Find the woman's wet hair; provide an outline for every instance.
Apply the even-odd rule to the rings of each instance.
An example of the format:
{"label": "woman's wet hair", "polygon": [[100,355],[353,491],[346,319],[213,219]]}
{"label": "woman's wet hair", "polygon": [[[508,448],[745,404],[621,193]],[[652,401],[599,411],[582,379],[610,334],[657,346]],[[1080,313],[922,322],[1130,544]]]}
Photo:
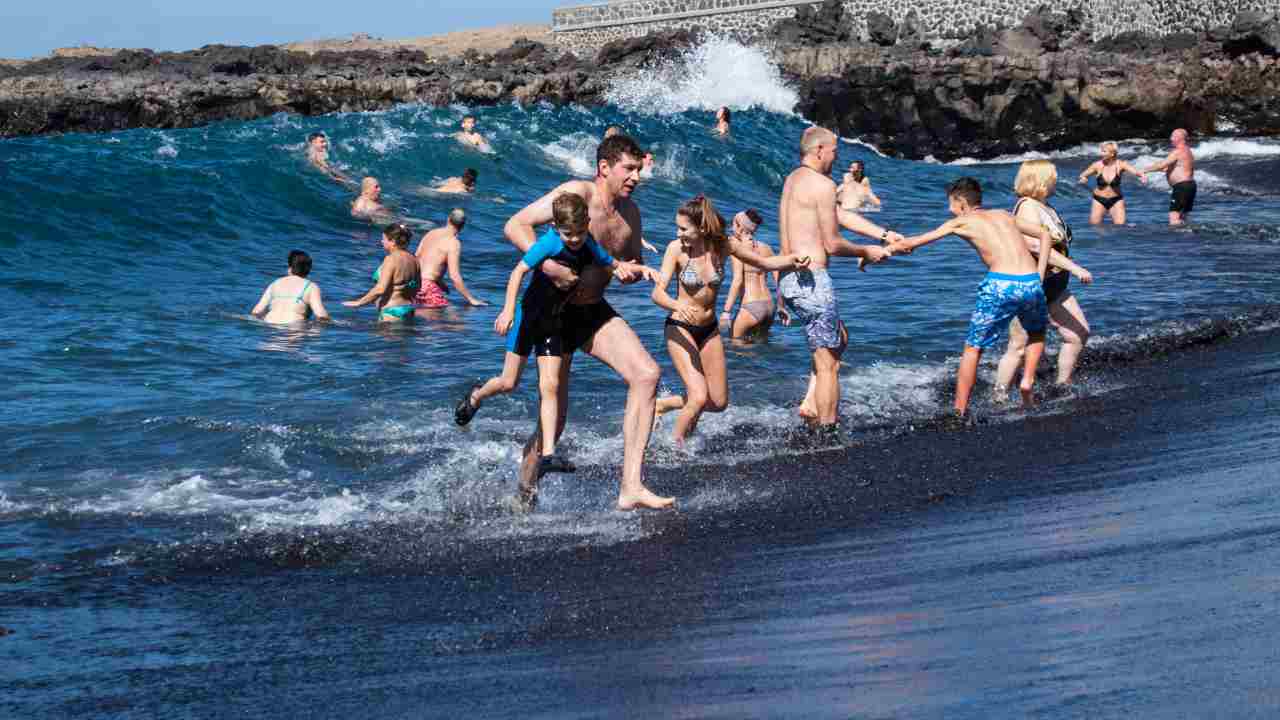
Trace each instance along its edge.
{"label": "woman's wet hair", "polygon": [[586,200],[575,194],[566,192],[560,194],[553,200],[552,209],[553,220],[556,227],[561,230],[572,233],[585,232],[589,226],[589,214]]}
{"label": "woman's wet hair", "polygon": [[726,123],[731,123],[731,113],[730,109],[726,106],[721,106],[717,113],[718,117],[722,115],[721,119]]}
{"label": "woman's wet hair", "polygon": [[972,207],[979,207],[982,203],[982,191],[980,183],[975,178],[966,176],[957,179],[948,185],[946,191],[948,197],[953,197],[963,199]]}
{"label": "woman's wet hair", "polygon": [[727,254],[727,238],[725,232],[725,222],[714,206],[709,198],[699,194],[684,204],[677,210],[677,214],[686,217],[698,231],[700,236],[712,252],[717,262],[722,261]]}
{"label": "woman's wet hair", "polygon": [[865,177],[865,166],[862,160],[855,160],[851,162],[849,170],[851,175],[853,175],[854,179],[860,181]]}
{"label": "woman's wet hair", "polygon": [[308,137],[308,143],[313,142],[318,139],[322,139],[328,137],[322,132],[312,132]]}
{"label": "woman's wet hair", "polygon": [[408,227],[401,223],[395,223],[384,228],[383,233],[384,237],[397,246],[403,248],[407,248],[411,238],[411,233]]}
{"label": "woman's wet hair", "polygon": [[306,251],[298,250],[294,250],[289,253],[288,260],[288,264],[291,274],[304,278],[308,276],[312,268],[312,259]]}
{"label": "woman's wet hair", "polygon": [[1055,190],[1058,177],[1056,166],[1050,160],[1038,159],[1022,162],[1014,182],[1014,190],[1016,195],[1020,197],[1028,197],[1038,200],[1044,200]]}
{"label": "woman's wet hair", "polygon": [[620,133],[604,139],[597,148],[597,167],[600,161],[605,161],[611,166],[615,164],[622,159],[623,155],[630,155],[637,160],[642,160],[644,152],[635,140],[626,134]]}

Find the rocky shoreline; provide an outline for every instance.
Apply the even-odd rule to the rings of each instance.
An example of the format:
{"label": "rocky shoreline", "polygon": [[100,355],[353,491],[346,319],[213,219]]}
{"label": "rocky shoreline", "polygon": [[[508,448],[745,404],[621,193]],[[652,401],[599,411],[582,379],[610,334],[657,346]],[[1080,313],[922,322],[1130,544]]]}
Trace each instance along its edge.
{"label": "rocky shoreline", "polygon": [[[837,2],[778,24],[772,55],[801,92],[797,112],[816,122],[869,142],[896,156],[945,160],[1060,148],[1111,138],[1162,136],[1179,125],[1200,133],[1280,134],[1280,18],[1242,12],[1231,26],[1198,35],[1119,36],[1092,43],[1075,15],[1039,11],[1012,29],[985,31],[945,49],[930,47],[907,18],[899,27],[886,18],[869,18],[870,44],[851,38]],[[406,103],[487,105],[507,101],[600,104],[612,78],[672,59],[698,41],[696,33],[682,31],[611,43],[594,58],[582,59],[524,39],[492,55],[473,52],[442,60],[414,50],[299,53],[273,46],[249,47],[210,46],[185,53],[122,51],[110,56],[58,57],[0,68],[0,138],[63,132],[99,132],[139,127],[172,128],[262,117],[281,112],[309,115],[382,109]]]}

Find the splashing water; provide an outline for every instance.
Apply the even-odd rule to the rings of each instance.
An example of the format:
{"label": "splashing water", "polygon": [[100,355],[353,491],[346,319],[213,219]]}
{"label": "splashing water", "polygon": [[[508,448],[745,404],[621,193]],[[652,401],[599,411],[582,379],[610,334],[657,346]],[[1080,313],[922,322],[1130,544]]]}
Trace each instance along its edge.
{"label": "splashing water", "polygon": [[689,110],[715,110],[722,106],[738,109],[758,108],[790,116],[799,98],[795,91],[786,85],[777,67],[763,50],[742,45],[732,40],[714,38],[688,51],[675,61],[614,82],[606,94],[606,100],[624,110],[644,114],[674,114]]}

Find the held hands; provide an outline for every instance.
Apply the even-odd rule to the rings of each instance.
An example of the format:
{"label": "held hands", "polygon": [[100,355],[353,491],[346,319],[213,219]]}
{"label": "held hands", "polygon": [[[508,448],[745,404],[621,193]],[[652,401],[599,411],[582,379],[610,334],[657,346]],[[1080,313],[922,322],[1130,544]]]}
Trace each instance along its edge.
{"label": "held hands", "polygon": [[509,331],[513,322],[514,310],[510,306],[505,306],[494,322],[494,329],[497,334],[504,335]]}
{"label": "held hands", "polygon": [[866,246],[866,255],[859,260],[859,271],[865,271],[867,265],[877,264],[889,258],[894,254],[885,247],[875,246]]}
{"label": "held hands", "polygon": [[886,235],[884,242],[887,245],[889,245],[905,240],[904,236],[899,233],[890,230]]}

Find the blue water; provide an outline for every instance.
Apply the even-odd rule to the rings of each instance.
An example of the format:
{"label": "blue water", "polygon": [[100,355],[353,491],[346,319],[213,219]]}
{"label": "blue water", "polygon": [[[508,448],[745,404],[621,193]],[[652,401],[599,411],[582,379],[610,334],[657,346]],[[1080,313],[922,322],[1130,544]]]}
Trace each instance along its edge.
{"label": "blue water", "polygon": [[[618,472],[623,392],[614,375],[590,359],[575,363],[568,447],[585,471],[548,482],[538,514],[516,519],[498,510],[513,486],[519,443],[533,426],[535,383],[487,406],[467,432],[453,426],[450,409],[467,382],[500,369],[503,345],[491,328],[515,254],[500,232],[508,216],[558,183],[589,172],[596,140],[610,123],[623,125],[658,156],[658,172],[637,191],[647,239],[660,247],[673,239],[673,209],[696,193],[707,193],[726,215],[754,206],[767,218],[759,238],[776,245],[777,198],[805,123],[784,113],[741,107],[728,141],[708,134],[710,113],[699,106],[655,116],[639,106],[418,108],[317,118],[281,117],[193,129],[18,139],[0,143],[0,357],[0,600],[1,681],[23,681],[13,712],[55,706],[57,716],[216,714],[217,700],[194,691],[185,676],[246,658],[286,657],[270,692],[324,701],[302,668],[354,653],[482,652],[541,668],[526,652],[558,657],[556,645],[505,644],[507,597],[544,622],[570,624],[590,607],[527,598],[529,592],[585,592],[589,571],[532,584],[518,571],[522,554],[607,551],[627,562],[648,563],[642,548],[669,529],[607,510]],[[1167,185],[1126,182],[1130,227],[1088,227],[1089,190],[1070,182],[1093,158],[1090,147],[1056,156],[1063,184],[1054,203],[1075,229],[1074,255],[1097,277],[1092,287],[1074,286],[1094,331],[1095,354],[1142,345],[1274,303],[1280,257],[1280,141],[1206,138],[1199,143],[1201,192],[1190,228],[1166,227]],[[862,273],[838,261],[833,271],[852,341],[843,378],[842,421],[854,436],[875,429],[904,429],[944,411],[982,264],[957,238]],[[741,505],[788,494],[785,485],[736,484],[740,466],[804,454],[787,441],[808,365],[802,331],[778,327],[766,345],[729,349],[731,409],[703,421],[695,458],[676,456],[661,425],[649,455],[657,491],[679,491],[689,523],[718,522]],[[303,160],[303,138],[316,129],[330,134],[336,163],[352,176],[376,175],[402,216],[424,231],[458,204],[470,212],[461,266],[469,287],[493,305],[428,314],[410,329],[380,329],[372,312],[339,305],[363,293],[382,255],[375,227],[348,215],[352,192],[312,171]],[[846,141],[839,161],[862,158],[885,208],[871,219],[910,235],[948,218],[942,185],[964,173],[982,180],[990,207],[1012,207],[1017,158],[958,166],[895,160]],[[266,326],[246,314],[294,248],[307,249],[334,323],[294,329]],[[662,345],[662,313],[638,286],[613,289],[609,297],[663,367],[663,392],[681,388]],[[823,553],[877,553],[881,563],[909,562],[915,545],[963,520],[963,509],[936,526],[889,527],[868,547],[846,548],[853,536],[822,538]],[[1093,398],[1143,391],[1141,376],[1118,376],[1086,358],[1078,389],[1037,412],[1061,416]],[[448,138],[465,113],[476,114],[496,153],[482,156]],[[475,197],[442,197],[423,189],[469,166],[481,174]],[[196,619],[204,592],[217,593],[217,619],[255,638],[236,640]],[[891,697],[869,706],[848,698],[834,715],[906,713]],[[753,596],[742,612],[787,625],[778,599]],[[1127,141],[1121,154],[1146,164],[1168,151],[1160,142]],[[991,552],[1009,537],[984,538],[985,519],[970,527],[967,553]],[[77,687],[105,684],[136,689],[102,706]],[[332,692],[381,697],[392,686],[381,676]],[[307,617],[350,629],[307,644]],[[738,701],[693,714],[770,715]],[[687,609],[660,634],[711,622]],[[1023,414],[977,404],[995,423],[1023,423]],[[400,621],[434,628],[410,642],[391,631]],[[769,572],[822,573],[808,561],[791,566],[772,558]],[[411,715],[425,706],[389,703],[374,716]],[[770,535],[765,522],[759,539],[783,553],[794,539]],[[707,482],[664,488],[690,466]],[[1089,533],[1097,518],[1053,519]],[[946,709],[947,686],[932,688],[932,707]],[[623,622],[628,643],[655,638]],[[337,602],[323,597],[333,583],[350,583]],[[609,637],[609,623],[596,618],[592,637]],[[1078,500],[1107,513],[1107,496]],[[1164,513],[1134,500],[1123,511]],[[742,652],[777,651],[759,639]],[[991,603],[970,595],[938,603]],[[752,553],[735,538],[726,554]],[[715,616],[734,603],[717,596]],[[456,659],[445,675],[469,671]],[[435,594],[454,599],[433,611]],[[1276,475],[1259,469],[1247,483]],[[1104,589],[1091,602],[1112,602]]]}

